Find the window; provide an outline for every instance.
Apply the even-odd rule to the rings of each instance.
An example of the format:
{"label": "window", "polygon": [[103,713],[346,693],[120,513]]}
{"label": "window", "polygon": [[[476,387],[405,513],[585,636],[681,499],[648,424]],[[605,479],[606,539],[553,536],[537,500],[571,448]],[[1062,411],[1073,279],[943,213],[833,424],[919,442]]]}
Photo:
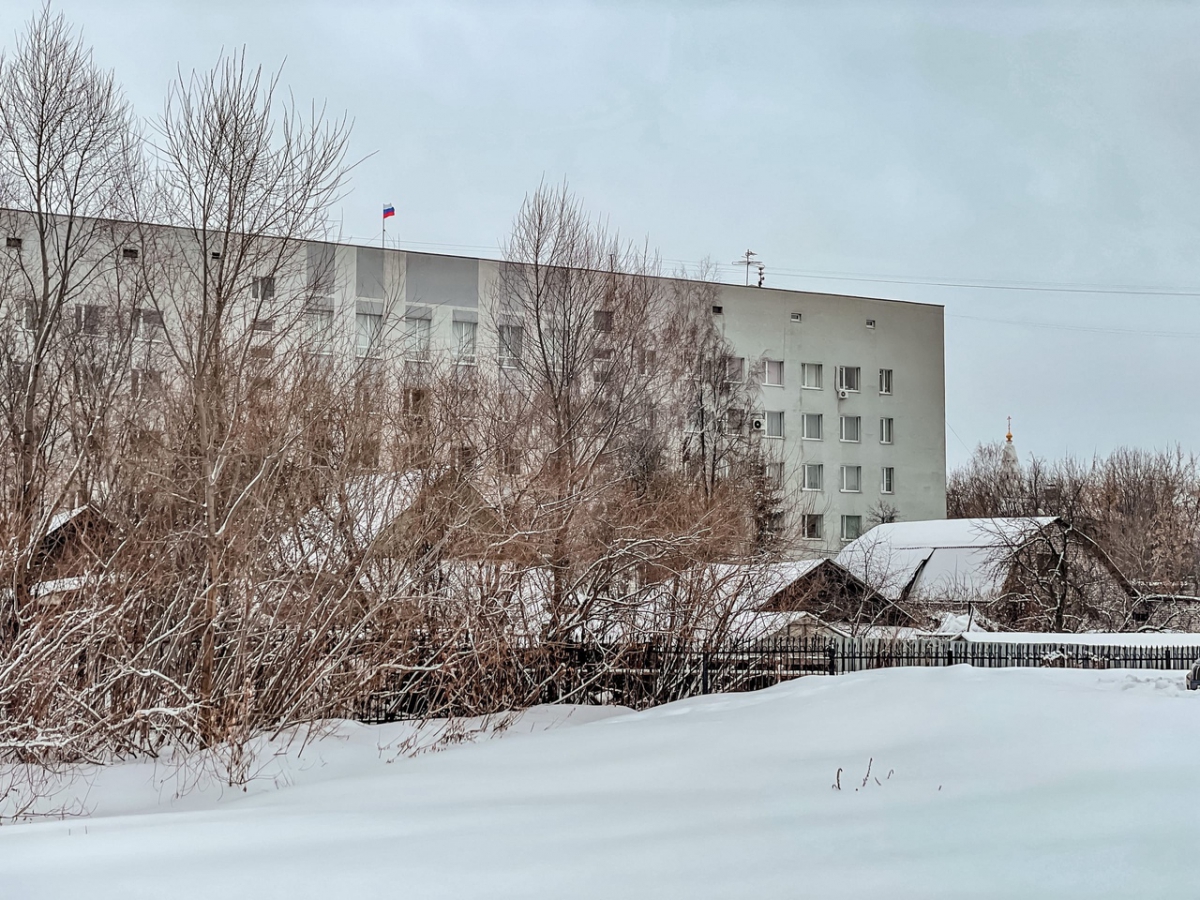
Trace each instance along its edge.
{"label": "window", "polygon": [[160,311],[149,309],[135,309],[134,322],[135,337],[148,341],[155,341],[162,340],[165,336],[165,331],[163,315]]}
{"label": "window", "polygon": [[612,347],[596,347],[593,351],[593,364],[592,368],[593,378],[598,381],[603,381],[607,379],[611,376],[614,356],[614,351]]}
{"label": "window", "polygon": [[764,537],[774,537],[779,535],[784,531],[785,525],[785,517],[783,512],[779,511],[772,511],[767,513],[761,520],[762,532]]}
{"label": "window", "polygon": [[805,514],[800,517],[801,538],[811,540],[820,540],[823,536],[823,516],[818,514]]}
{"label": "window", "polygon": [[861,466],[841,466],[841,491],[855,493],[861,492]]}
{"label": "window", "polygon": [[733,383],[739,383],[744,380],[745,360],[743,357],[725,357],[725,381]]}
{"label": "window", "polygon": [[512,476],[516,476],[521,473],[523,461],[523,452],[518,448],[508,446],[501,449],[501,467],[505,475]]}
{"label": "window", "polygon": [[712,313],[715,315],[723,315],[723,306],[719,305],[712,305]]}
{"label": "window", "polygon": [[638,375],[647,376],[652,374],[655,366],[656,358],[656,350],[651,348],[638,347],[635,352],[635,362]]}
{"label": "window", "polygon": [[316,345],[327,345],[331,341],[333,326],[333,310],[329,309],[318,308],[306,310],[305,317],[306,335],[311,342]]}
{"label": "window", "polygon": [[221,251],[215,250],[210,252],[210,259],[214,261],[219,261],[222,257]]}
{"label": "window", "polygon": [[784,466],[783,462],[771,462],[764,465],[763,470],[763,476],[769,487],[773,490],[781,490],[783,486],[784,470]]}
{"label": "window", "polygon": [[792,323],[800,323],[802,320],[802,313],[798,312],[793,312],[790,317]]}
{"label": "window", "polygon": [[405,317],[405,358],[411,361],[424,361],[429,357],[431,334],[431,319],[425,318]]}
{"label": "window", "polygon": [[613,329],[613,313],[610,311],[598,310],[593,312],[593,325],[595,330],[599,332],[611,332]]}
{"label": "window", "polygon": [[860,392],[861,370],[859,367],[840,366],[837,369],[837,389],[846,391],[855,392]]}
{"label": "window", "polygon": [[254,278],[252,282],[252,298],[258,300],[265,301],[269,301],[274,298],[275,290],[275,285],[273,275]]}
{"label": "window", "polygon": [[8,236],[6,239],[6,249],[19,250],[22,250],[23,241],[21,237]]}
{"label": "window", "polygon": [[477,322],[453,321],[454,356],[459,364],[475,364],[477,355]]}
{"label": "window", "polygon": [[421,388],[406,388],[402,396],[402,408],[405,415],[411,419],[421,420],[425,417],[428,406],[428,396],[425,390]]}
{"label": "window", "polygon": [[861,442],[861,416],[840,416],[840,440],[844,442]]}
{"label": "window", "polygon": [[866,327],[869,329],[875,329],[876,325],[876,319],[866,319]]}
{"label": "window", "polygon": [[781,411],[769,411],[765,413],[766,425],[766,436],[769,438],[784,438],[784,413]]}
{"label": "window", "polygon": [[133,368],[131,372],[131,394],[134,399],[139,399],[160,392],[162,387],[162,373],[151,369],[143,369]]}
{"label": "window", "polygon": [[75,306],[76,328],[78,333],[91,336],[99,335],[102,327],[103,306],[92,304],[78,304]]}
{"label": "window", "polygon": [[894,467],[883,467],[881,471],[881,479],[880,492],[884,494],[890,494],[894,493]]}
{"label": "window", "polygon": [[891,417],[881,417],[879,421],[880,444],[893,444],[893,429],[894,419]]}
{"label": "window", "polygon": [[851,541],[856,539],[862,535],[862,517],[857,515],[845,515],[841,517],[841,539],[844,541]]}
{"label": "window", "polygon": [[804,413],[801,418],[802,432],[801,436],[803,440],[813,440],[818,441],[823,440],[823,415],[819,413]]}
{"label": "window", "polygon": [[263,345],[251,346],[249,349],[249,357],[256,360],[263,361],[269,360],[273,358],[273,347],[267,343]]}
{"label": "window", "polygon": [[823,389],[823,369],[822,364],[807,363],[803,363],[801,367],[802,381],[802,388],[806,389],[817,390]]}
{"label": "window", "polygon": [[498,326],[499,349],[499,366],[507,368],[517,368],[521,367],[523,340],[523,325],[502,324]]}
{"label": "window", "polygon": [[140,254],[138,249],[133,247],[124,247],[121,252],[121,259],[127,261],[135,261],[139,259]]}
{"label": "window", "polygon": [[475,449],[472,445],[464,443],[456,446],[454,451],[455,465],[459,470],[474,468],[478,459],[478,455]]}
{"label": "window", "polygon": [[21,306],[23,312],[22,321],[22,325],[25,330],[30,332],[35,331],[38,320],[38,306],[34,300],[27,298],[18,301]]}
{"label": "window", "polygon": [[823,465],[818,463],[806,463],[803,468],[803,490],[810,491],[819,491],[823,490]]}
{"label": "window", "polygon": [[893,369],[879,369],[879,393],[882,395],[892,395]]}
{"label": "window", "polygon": [[729,434],[742,434],[745,424],[745,410],[738,408],[731,408],[725,411],[724,422],[724,433]]}
{"label": "window", "polygon": [[356,348],[357,356],[361,358],[374,358],[379,356],[382,340],[382,315],[376,313],[356,312]]}
{"label": "window", "polygon": [[763,384],[771,386],[783,386],[784,361],[780,360],[764,360],[764,371]]}
{"label": "window", "polygon": [[257,332],[272,332],[274,329],[274,318],[256,318],[252,320],[251,326],[251,330]]}

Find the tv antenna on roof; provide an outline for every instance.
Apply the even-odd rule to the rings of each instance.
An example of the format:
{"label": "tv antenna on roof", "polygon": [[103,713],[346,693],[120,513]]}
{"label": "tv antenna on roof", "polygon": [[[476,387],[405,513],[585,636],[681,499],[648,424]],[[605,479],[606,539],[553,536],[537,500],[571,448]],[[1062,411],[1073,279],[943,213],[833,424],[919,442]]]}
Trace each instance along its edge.
{"label": "tv antenna on roof", "polygon": [[[757,255],[754,251],[748,249],[738,260],[733,261],[732,265],[737,265],[744,266],[746,270],[745,285],[749,286],[749,273],[752,266],[763,266],[760,262],[754,259]],[[760,272],[760,284],[761,282],[761,270]]]}

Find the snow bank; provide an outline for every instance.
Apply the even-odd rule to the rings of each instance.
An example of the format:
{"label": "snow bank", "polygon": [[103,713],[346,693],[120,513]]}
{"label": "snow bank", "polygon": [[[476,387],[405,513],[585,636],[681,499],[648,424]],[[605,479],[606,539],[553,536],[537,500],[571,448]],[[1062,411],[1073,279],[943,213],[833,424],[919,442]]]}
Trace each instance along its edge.
{"label": "snow bank", "polygon": [[[43,822],[0,829],[0,884],[5,898],[356,898],[658,898],[823,897],[954,898],[1191,896],[1200,879],[1194,836],[1200,789],[1200,692],[1185,692],[1179,674],[953,667],[879,670],[831,678],[813,676],[756,693],[705,697],[514,740],[490,741],[390,762],[386,754],[351,764],[321,742],[322,777],[254,795],[211,797],[190,811],[167,805],[138,815],[98,813],[86,821]],[[338,740],[372,746],[372,728]]]}

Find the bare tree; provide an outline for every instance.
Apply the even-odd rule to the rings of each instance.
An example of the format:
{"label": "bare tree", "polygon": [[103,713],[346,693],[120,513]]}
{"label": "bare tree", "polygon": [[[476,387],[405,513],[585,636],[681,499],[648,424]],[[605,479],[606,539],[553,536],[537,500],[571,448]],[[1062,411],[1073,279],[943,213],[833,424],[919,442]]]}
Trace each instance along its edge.
{"label": "bare tree", "polygon": [[[93,400],[111,394],[113,382],[123,371],[121,352],[81,352],[79,335],[98,343],[102,324],[119,324],[124,283],[117,259],[127,227],[114,221],[131,210],[140,185],[137,137],[130,110],[111,73],[98,69],[91,54],[62,18],[46,7],[30,21],[11,55],[0,57],[0,207],[0,222],[6,242],[0,262],[0,284],[7,299],[4,334],[0,341],[0,419],[3,423],[4,494],[10,553],[5,566],[13,599],[0,617],[0,633],[10,640],[19,633],[35,574],[32,564],[53,516],[74,499],[85,458],[110,404],[72,404],[82,386]],[[82,414],[82,420],[68,422],[70,412]]]}

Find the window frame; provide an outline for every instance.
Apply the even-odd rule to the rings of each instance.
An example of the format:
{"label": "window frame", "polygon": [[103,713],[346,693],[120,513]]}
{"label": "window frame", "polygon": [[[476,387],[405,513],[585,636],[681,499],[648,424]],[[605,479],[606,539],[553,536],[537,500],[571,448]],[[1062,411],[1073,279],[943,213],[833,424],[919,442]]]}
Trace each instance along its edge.
{"label": "window frame", "polygon": [[[724,356],[724,383],[729,384],[743,384],[746,380],[746,358],[738,356]],[[730,366],[736,363],[737,378],[731,377]]]}
{"label": "window frame", "polygon": [[[839,415],[840,427],[840,442],[845,443],[862,443],[862,419],[861,415],[847,416],[849,415]],[[853,438],[847,438],[847,422],[852,421],[856,423],[856,436]]]}
{"label": "window frame", "polygon": [[[524,325],[517,323],[501,323],[497,327],[498,350],[497,354],[498,366],[505,369],[522,369],[523,363]],[[514,335],[516,339],[515,345],[513,341]],[[515,347],[515,354],[511,352]],[[505,354],[506,349],[510,352]]]}
{"label": "window frame", "polygon": [[165,340],[166,336],[165,317],[161,311],[153,308],[136,308],[134,312],[135,338],[148,343],[155,343]]}
{"label": "window frame", "polygon": [[[823,514],[809,513],[801,514],[800,521],[800,537],[804,540],[824,540],[824,530],[823,523],[825,518]],[[809,527],[815,524],[815,528]]]}
{"label": "window frame", "polygon": [[763,478],[773,490],[782,490],[784,482],[784,463],[778,460],[774,460],[763,464]]}
{"label": "window frame", "polygon": [[[478,322],[453,320],[452,325],[453,355],[457,365],[476,365],[478,357]],[[465,338],[468,331],[470,335],[470,353],[464,353]]]}
{"label": "window frame", "polygon": [[[841,485],[839,491],[841,493],[854,493],[858,494],[862,493],[862,465],[841,465]],[[856,487],[848,487],[848,480],[847,475],[852,472],[856,473],[855,474]]]}
{"label": "window frame", "polygon": [[304,337],[310,347],[321,353],[327,353],[332,343],[335,311],[331,308],[313,306],[304,310]]}
{"label": "window frame", "polygon": [[884,416],[879,419],[879,443],[882,445],[890,445],[894,444],[894,417]]}
{"label": "window frame", "polygon": [[251,286],[251,293],[252,299],[264,302],[269,302],[274,299],[276,290],[275,279],[274,275],[254,276]]}
{"label": "window frame", "polygon": [[[361,359],[378,359],[382,357],[383,334],[383,313],[356,311],[355,316],[355,357]],[[364,333],[363,324],[371,325],[367,332],[367,343],[363,342]]]}
{"label": "window frame", "polygon": [[[804,463],[802,471],[802,491],[813,492],[820,492],[824,490],[823,483],[823,463]],[[814,472],[816,476],[814,487],[810,476]]]}
{"label": "window frame", "polygon": [[880,494],[891,495],[895,493],[895,466],[885,466],[881,468]]}
{"label": "window frame", "polygon": [[427,362],[430,358],[432,347],[432,319],[427,316],[404,316],[404,359],[409,362]]}
{"label": "window frame", "polygon": [[[852,393],[861,393],[861,366],[856,366],[838,365],[836,374],[837,390]],[[849,387],[848,373],[854,373],[853,377],[854,387]]]}
{"label": "window frame", "polygon": [[[801,439],[808,441],[823,441],[823,413],[801,413]],[[817,427],[815,437],[809,432],[809,421],[815,419]]]}
{"label": "window frame", "polygon": [[[823,363],[801,363],[801,390],[823,390]],[[811,372],[815,372],[816,378],[816,383],[811,385],[808,381],[808,376]]]}
{"label": "window frame", "polygon": [[[784,387],[785,369],[784,360],[780,359],[763,359],[763,367],[762,384],[765,386],[771,386]],[[770,381],[770,374],[773,366],[776,366],[778,373],[778,381]]]}
{"label": "window frame", "polygon": [[[768,439],[777,440],[782,440],[786,437],[784,411],[780,410],[766,411],[763,413],[764,421],[764,437]],[[778,434],[772,434],[772,425],[773,419],[778,425]]]}
{"label": "window frame", "polygon": [[749,417],[745,408],[739,407],[729,407],[724,410],[721,423],[722,433],[726,435],[739,435],[744,434],[747,422]]}
{"label": "window frame", "polygon": [[891,396],[893,393],[893,369],[889,368],[879,368],[879,394],[882,396]]}
{"label": "window frame", "polygon": [[[843,514],[841,517],[841,541],[848,542],[855,540],[863,534],[861,515]],[[847,525],[850,520],[856,521],[856,534],[850,535],[847,529]]]}

